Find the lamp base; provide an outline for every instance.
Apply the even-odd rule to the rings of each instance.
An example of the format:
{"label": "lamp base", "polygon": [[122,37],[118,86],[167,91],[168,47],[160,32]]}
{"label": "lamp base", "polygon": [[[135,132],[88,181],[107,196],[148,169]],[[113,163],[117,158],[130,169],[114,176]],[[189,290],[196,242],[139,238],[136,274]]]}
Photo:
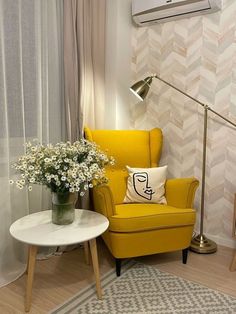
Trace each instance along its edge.
{"label": "lamp base", "polygon": [[206,254],[215,253],[217,250],[217,246],[215,242],[206,238],[203,234],[199,234],[192,239],[190,246],[190,250],[194,252],[202,254]]}

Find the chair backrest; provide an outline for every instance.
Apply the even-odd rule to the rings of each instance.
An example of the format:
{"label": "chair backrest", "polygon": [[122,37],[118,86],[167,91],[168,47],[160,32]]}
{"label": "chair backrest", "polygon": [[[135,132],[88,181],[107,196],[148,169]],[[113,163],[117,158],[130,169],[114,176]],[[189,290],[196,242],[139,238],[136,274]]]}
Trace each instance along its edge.
{"label": "chair backrest", "polygon": [[109,180],[109,185],[112,191],[115,204],[122,203],[126,192],[127,175],[126,165],[131,167],[144,168],[154,167],[158,166],[161,154],[163,138],[161,129],[156,128],[149,131],[143,130],[92,130],[86,127],[85,128],[85,138],[98,144],[102,150],[106,151],[107,154],[115,158],[115,166],[111,168],[109,166],[106,170],[106,173]]}

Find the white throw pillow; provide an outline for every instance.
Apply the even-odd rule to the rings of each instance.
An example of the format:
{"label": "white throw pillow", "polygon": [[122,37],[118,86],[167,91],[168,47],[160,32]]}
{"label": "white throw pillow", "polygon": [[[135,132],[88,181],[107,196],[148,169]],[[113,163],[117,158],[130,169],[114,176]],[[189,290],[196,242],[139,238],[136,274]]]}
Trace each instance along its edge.
{"label": "white throw pillow", "polygon": [[132,168],[126,165],[129,175],[127,185],[126,195],[124,199],[124,203],[154,203],[167,204],[165,196],[164,197],[165,191],[165,184],[166,180],[167,166],[151,168]]}

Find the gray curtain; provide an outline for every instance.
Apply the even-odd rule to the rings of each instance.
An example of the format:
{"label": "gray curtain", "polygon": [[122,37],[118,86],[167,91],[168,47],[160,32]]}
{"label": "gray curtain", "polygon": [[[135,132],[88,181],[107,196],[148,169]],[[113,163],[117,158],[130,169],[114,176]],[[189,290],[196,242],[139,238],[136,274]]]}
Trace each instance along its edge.
{"label": "gray curtain", "polygon": [[104,95],[105,69],[105,28],[106,0],[64,0],[64,60],[65,82],[65,108],[67,136],[69,140],[74,141],[83,135],[83,126],[86,124],[93,128],[102,128],[104,123],[104,113],[105,99]]}

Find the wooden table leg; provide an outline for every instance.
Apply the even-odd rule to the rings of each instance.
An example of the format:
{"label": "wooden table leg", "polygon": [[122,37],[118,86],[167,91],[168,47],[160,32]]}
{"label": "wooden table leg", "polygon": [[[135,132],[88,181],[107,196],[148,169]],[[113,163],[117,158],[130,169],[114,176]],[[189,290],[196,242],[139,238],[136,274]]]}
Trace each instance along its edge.
{"label": "wooden table leg", "polygon": [[89,265],[90,264],[89,251],[89,244],[87,240],[85,243],[84,241],[84,246],[85,258],[86,264]]}
{"label": "wooden table leg", "polygon": [[28,275],[29,261],[29,256],[30,256],[29,252],[29,248],[28,247],[28,252],[27,261],[27,265],[25,274]]}
{"label": "wooden table leg", "polygon": [[95,276],[96,283],[97,295],[99,299],[102,299],[102,293],[100,281],[99,266],[98,261],[97,248],[96,243],[96,239],[93,239],[89,241],[91,253],[92,258],[92,262]]}
{"label": "wooden table leg", "polygon": [[236,269],[236,253],[235,251],[234,256],[231,263],[230,270],[231,271],[235,271]]}
{"label": "wooden table leg", "polygon": [[28,256],[27,275],[26,291],[25,304],[25,311],[28,312],[29,312],[31,305],[32,289],[34,273],[35,265],[37,250],[37,246],[31,245],[30,244],[28,251]]}

